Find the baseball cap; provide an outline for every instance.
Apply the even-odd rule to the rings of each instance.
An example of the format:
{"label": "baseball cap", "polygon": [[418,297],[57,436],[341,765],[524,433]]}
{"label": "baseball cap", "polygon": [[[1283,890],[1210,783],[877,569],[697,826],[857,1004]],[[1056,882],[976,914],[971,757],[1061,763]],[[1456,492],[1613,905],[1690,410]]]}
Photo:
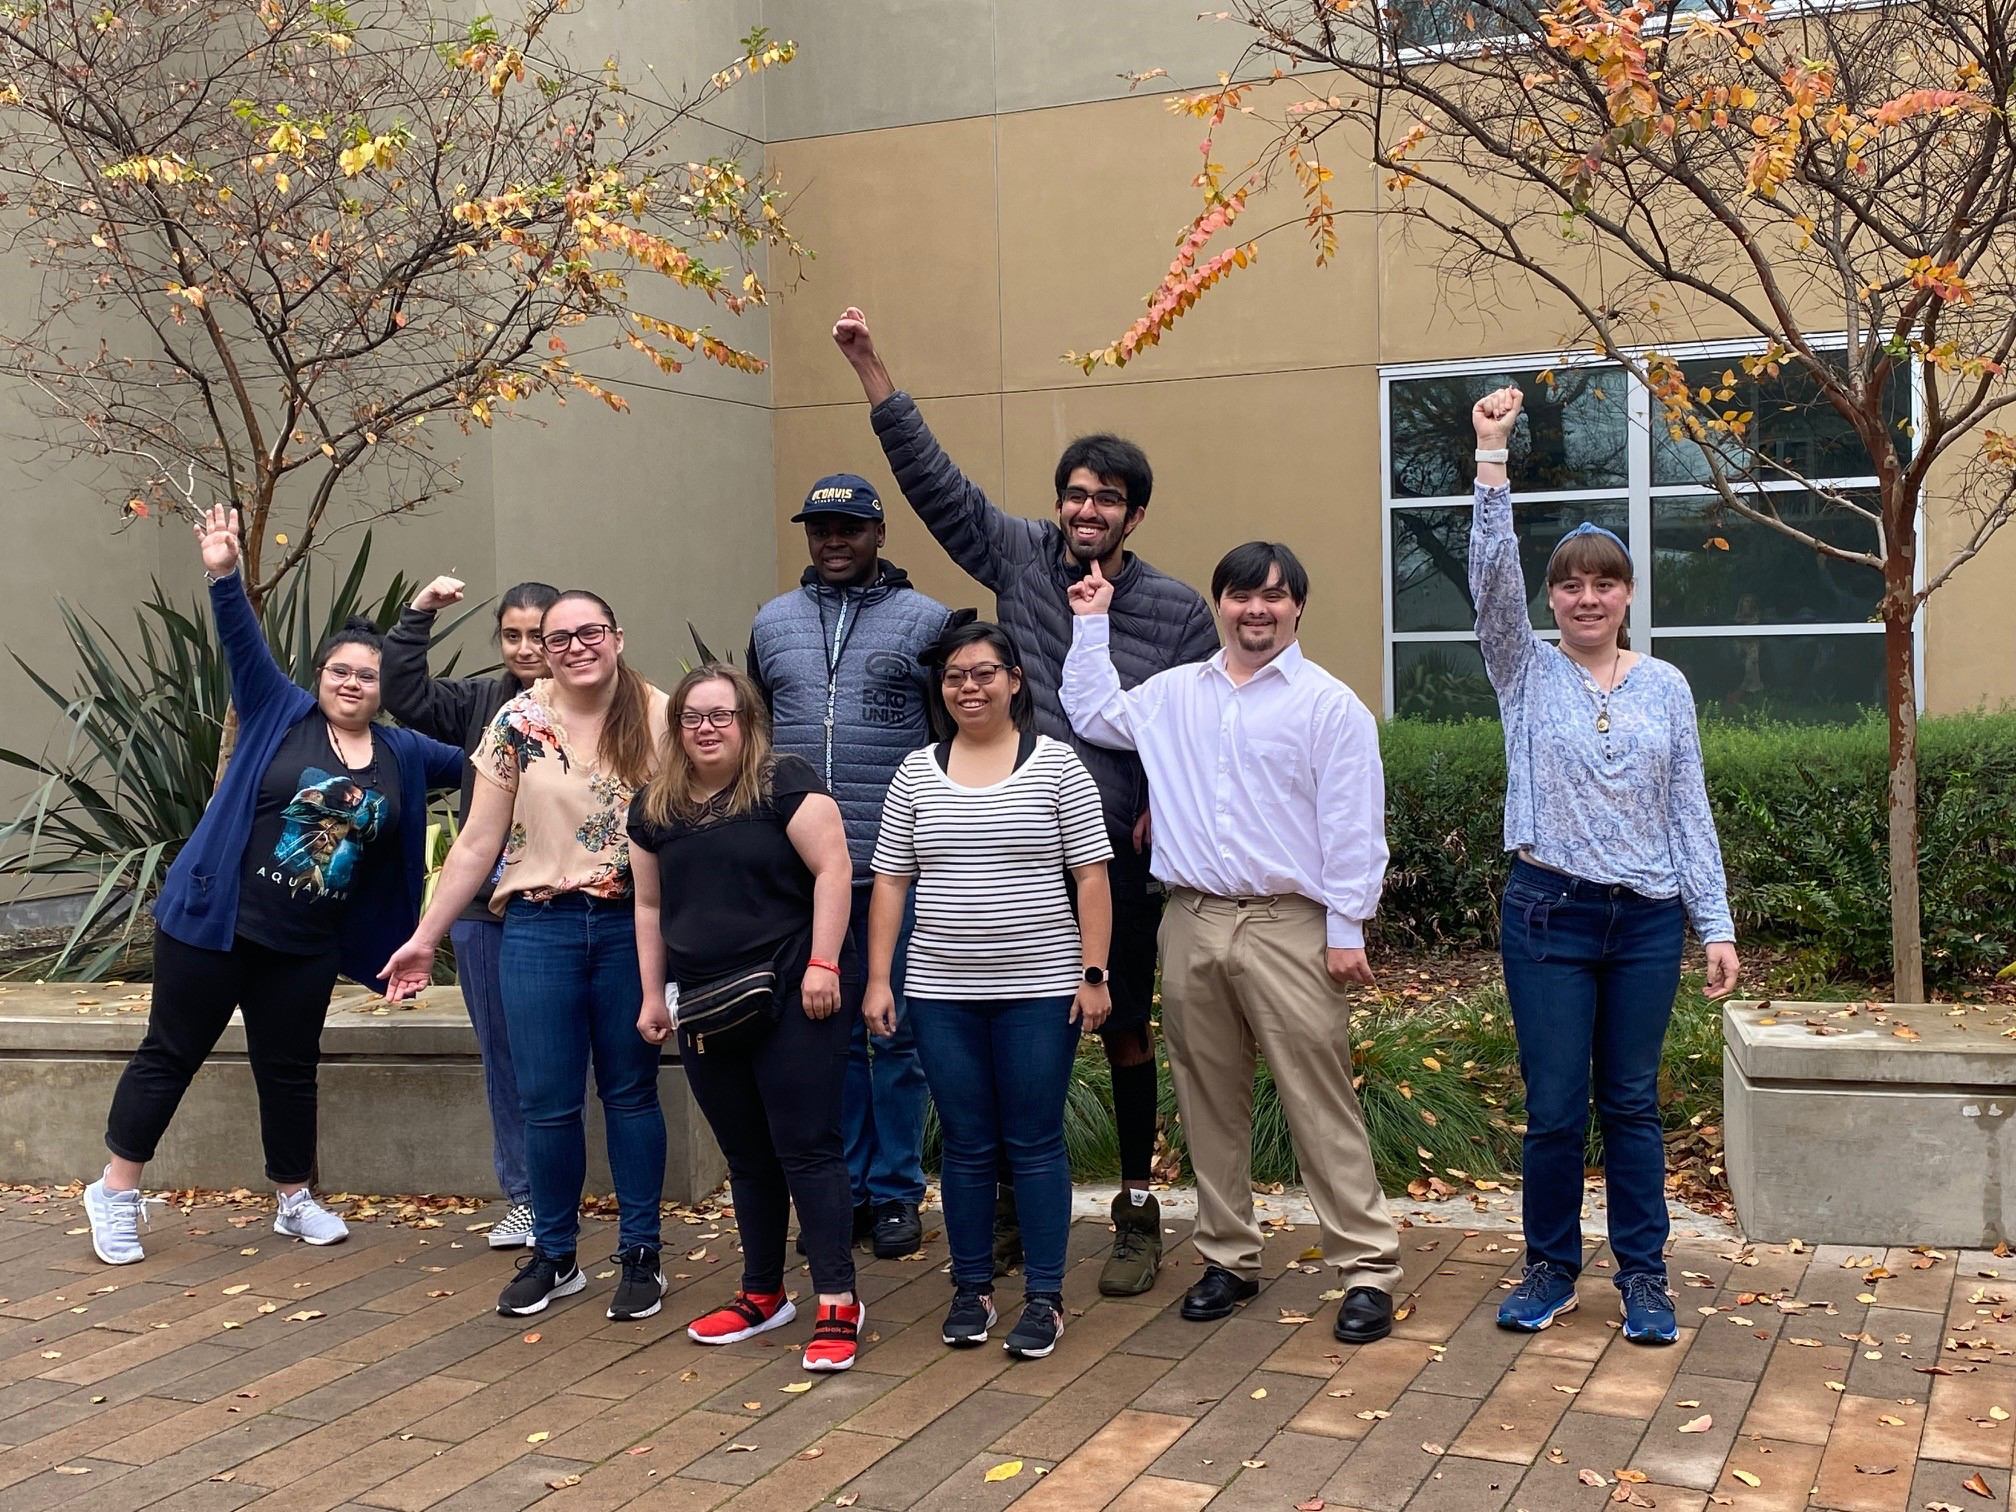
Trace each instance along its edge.
{"label": "baseball cap", "polygon": [[808,493],[801,511],[792,517],[792,522],[801,522],[814,516],[837,515],[880,521],[884,519],[883,507],[877,492],[867,480],[857,475],[842,473],[822,477]]}

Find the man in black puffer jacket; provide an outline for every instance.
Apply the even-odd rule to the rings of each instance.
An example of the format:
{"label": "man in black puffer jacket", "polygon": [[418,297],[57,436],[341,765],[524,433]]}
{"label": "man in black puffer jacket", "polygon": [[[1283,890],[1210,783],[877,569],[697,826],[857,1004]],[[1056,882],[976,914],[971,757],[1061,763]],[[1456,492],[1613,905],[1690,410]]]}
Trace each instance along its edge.
{"label": "man in black puffer jacket", "polygon": [[[1101,1292],[1122,1296],[1148,1291],[1162,1254],[1159,1208],[1148,1192],[1156,1130],[1157,1099],[1151,1019],[1161,898],[1149,872],[1147,784],[1138,756],[1080,741],[1063,711],[1059,690],[1073,632],[1067,590],[1097,563],[1113,587],[1111,654],[1124,686],[1130,688],[1173,666],[1207,660],[1220,649],[1212,613],[1200,594],[1125,550],[1125,543],[1144,518],[1153,475],[1140,448],[1110,434],[1081,437],[1066,448],[1055,469],[1056,522],[1015,517],[993,505],[941,449],[909,395],[895,388],[859,309],[849,308],[834,327],[834,339],[864,385],[877,438],[908,503],[956,563],[997,596],[997,618],[1019,642],[1039,731],[1072,745],[1099,787],[1115,858],[1109,866],[1114,918],[1110,961],[1111,1015],[1099,1031],[1111,1066],[1123,1188],[1114,1201],[1115,1250],[1101,1274]],[[998,1231],[997,1266],[1013,1262],[1020,1237]]]}
{"label": "man in black puffer jacket", "polygon": [[811,761],[840,806],[854,868],[854,900],[842,967],[842,1010],[854,1020],[842,1115],[855,1207],[855,1238],[871,1237],[878,1258],[907,1256],[920,1248],[927,1086],[901,994],[902,945],[897,959],[898,1022],[895,1034],[870,1040],[859,1013],[866,981],[867,917],[873,877],[870,867],[887,790],[902,759],[929,739],[928,706],[938,689],[918,657],[943,634],[948,609],[913,588],[907,575],[878,556],[885,537],[883,506],[872,484],[853,474],[836,474],[817,481],[793,521],[804,525],[811,560],[798,589],[773,599],[756,614],[746,664],[771,710],[776,749]]}

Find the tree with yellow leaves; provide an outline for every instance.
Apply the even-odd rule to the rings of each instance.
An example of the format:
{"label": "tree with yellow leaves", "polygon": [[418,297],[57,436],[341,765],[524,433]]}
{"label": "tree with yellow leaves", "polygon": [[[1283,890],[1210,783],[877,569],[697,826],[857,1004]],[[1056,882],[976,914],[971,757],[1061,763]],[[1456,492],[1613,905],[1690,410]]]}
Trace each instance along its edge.
{"label": "tree with yellow leaves", "polygon": [[[2016,134],[2016,0],[1704,0],[1230,0],[1225,18],[1248,28],[1249,48],[1215,88],[1169,101],[1173,111],[1206,123],[1201,207],[1141,319],[1107,348],[1066,356],[1083,367],[1121,366],[1158,342],[1199,298],[1252,262],[1266,237],[1306,235],[1320,263],[1336,249],[1335,167],[1370,165],[1385,195],[1371,213],[1392,219],[1455,288],[1514,281],[1568,312],[1560,346],[1626,365],[1654,395],[1661,444],[1699,448],[1698,478],[1725,515],[1784,534],[1829,557],[1880,571],[1890,732],[1889,853],[1896,998],[1924,998],[1918,883],[1916,627],[1920,608],[2016,513],[2016,440],[2001,418],[2016,397],[2005,370],[2016,344]],[[1832,486],[1799,448],[1774,446],[1757,396],[1790,387],[1867,452],[1876,484],[1869,492]],[[1268,124],[1261,150],[1233,167],[1214,161],[1217,129],[1233,112]],[[1301,212],[1256,234],[1241,218],[1262,188],[1293,178]],[[1703,365],[1666,354],[1704,329],[1743,341],[1748,354]],[[1824,532],[1776,503],[1792,496],[1818,502]],[[1929,560],[1920,509],[1942,519],[1943,554]]]}
{"label": "tree with yellow leaves", "polygon": [[627,78],[614,61],[570,57],[563,29],[585,0],[527,0],[517,21],[450,21],[426,0],[0,0],[0,229],[42,275],[40,315],[28,329],[0,332],[0,377],[25,385],[60,447],[110,460],[122,520],[230,505],[244,520],[244,576],[256,606],[293,570],[333,522],[411,510],[453,487],[452,471],[426,444],[441,425],[484,426],[532,395],[582,394],[623,410],[623,397],[585,372],[567,341],[633,350],[668,375],[696,357],[753,373],[764,364],[711,329],[643,308],[642,294],[737,316],[767,299],[753,262],[764,247],[796,255],[776,184],[726,158],[685,161],[674,134],[750,73],[790,61],[794,48],[758,29],[698,87],[673,96],[653,72]]}

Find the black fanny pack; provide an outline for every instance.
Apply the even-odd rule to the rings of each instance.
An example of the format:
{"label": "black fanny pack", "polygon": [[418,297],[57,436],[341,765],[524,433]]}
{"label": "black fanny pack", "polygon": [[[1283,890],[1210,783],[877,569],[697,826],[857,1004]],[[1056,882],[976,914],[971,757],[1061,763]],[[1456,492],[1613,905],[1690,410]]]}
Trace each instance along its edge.
{"label": "black fanny pack", "polygon": [[696,1053],[744,1047],[769,1033],[780,1020],[783,1004],[783,969],[794,952],[788,944],[771,962],[697,984],[689,990],[682,986],[677,1005],[678,1030],[691,1039]]}

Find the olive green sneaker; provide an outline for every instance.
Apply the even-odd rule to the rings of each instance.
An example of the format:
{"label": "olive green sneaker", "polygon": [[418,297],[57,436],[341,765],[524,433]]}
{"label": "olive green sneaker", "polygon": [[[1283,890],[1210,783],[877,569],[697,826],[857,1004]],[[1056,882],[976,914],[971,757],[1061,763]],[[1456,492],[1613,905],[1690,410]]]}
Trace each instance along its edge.
{"label": "olive green sneaker", "polygon": [[1159,1205],[1152,1193],[1137,1205],[1124,1187],[1113,1200],[1111,1216],[1116,1229],[1113,1252],[1102,1269],[1098,1290],[1106,1296],[1131,1296],[1146,1293],[1153,1287],[1163,1254]]}
{"label": "olive green sneaker", "polygon": [[1024,1264],[1022,1236],[1012,1186],[998,1186],[994,1225],[993,1256],[993,1273],[996,1278],[1011,1275]]}

